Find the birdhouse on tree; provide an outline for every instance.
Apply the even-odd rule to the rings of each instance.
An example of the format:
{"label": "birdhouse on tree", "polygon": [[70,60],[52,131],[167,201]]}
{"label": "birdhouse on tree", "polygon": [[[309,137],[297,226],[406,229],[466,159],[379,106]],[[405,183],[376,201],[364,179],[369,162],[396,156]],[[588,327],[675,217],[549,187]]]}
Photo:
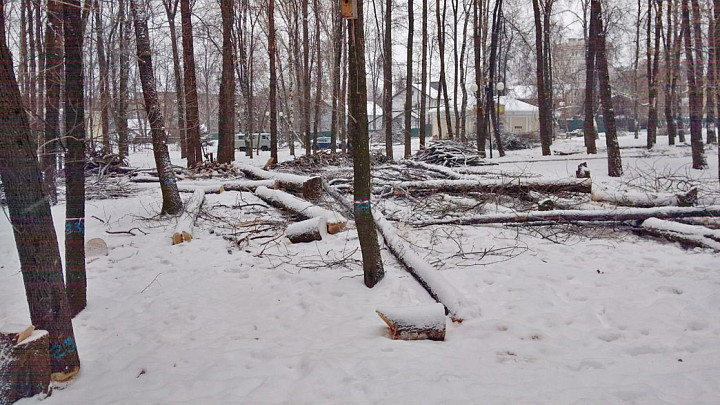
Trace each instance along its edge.
{"label": "birdhouse on tree", "polygon": [[357,0],[339,0],[340,2],[342,18],[347,19],[358,19]]}

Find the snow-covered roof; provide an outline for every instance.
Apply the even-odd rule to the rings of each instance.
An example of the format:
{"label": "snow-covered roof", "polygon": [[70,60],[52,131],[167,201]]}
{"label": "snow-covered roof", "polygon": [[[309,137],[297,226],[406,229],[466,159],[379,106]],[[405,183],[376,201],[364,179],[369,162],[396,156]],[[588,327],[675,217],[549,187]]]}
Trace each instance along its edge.
{"label": "snow-covered roof", "polygon": [[500,103],[505,106],[505,112],[535,112],[535,113],[539,111],[538,107],[522,101],[504,96],[500,96]]}

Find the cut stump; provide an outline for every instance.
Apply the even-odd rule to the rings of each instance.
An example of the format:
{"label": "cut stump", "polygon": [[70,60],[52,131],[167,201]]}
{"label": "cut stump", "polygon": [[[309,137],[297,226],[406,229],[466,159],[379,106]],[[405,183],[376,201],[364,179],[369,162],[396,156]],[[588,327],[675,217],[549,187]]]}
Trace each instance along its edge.
{"label": "cut stump", "polygon": [[186,204],[185,207],[185,211],[178,220],[175,230],[172,236],[173,245],[181,243],[184,241],[187,242],[191,241],[193,237],[193,227],[205,198],[205,191],[201,188],[197,188]]}
{"label": "cut stump", "polygon": [[4,326],[0,334],[0,404],[10,404],[22,398],[30,397],[40,394],[49,395],[51,391],[51,371],[49,347],[49,335],[47,331],[41,330],[34,330],[34,327],[12,327]]}
{"label": "cut stump", "polygon": [[376,310],[378,314],[386,323],[390,329],[390,338],[397,340],[422,340],[426,339],[440,341],[444,341],[445,337],[446,327],[445,309],[442,303],[433,304],[411,307],[383,307]]}
{"label": "cut stump", "polygon": [[286,235],[292,243],[305,243],[320,240],[327,235],[327,220],[323,217],[317,217],[298,222],[289,225],[286,231]]}

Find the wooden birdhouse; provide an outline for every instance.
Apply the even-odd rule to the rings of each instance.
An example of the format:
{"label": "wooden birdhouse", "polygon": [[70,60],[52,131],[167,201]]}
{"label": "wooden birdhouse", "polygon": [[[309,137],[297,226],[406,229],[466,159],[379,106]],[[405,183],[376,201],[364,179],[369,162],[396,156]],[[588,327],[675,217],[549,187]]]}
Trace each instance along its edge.
{"label": "wooden birdhouse", "polygon": [[357,0],[340,0],[342,18],[347,19],[358,19]]}

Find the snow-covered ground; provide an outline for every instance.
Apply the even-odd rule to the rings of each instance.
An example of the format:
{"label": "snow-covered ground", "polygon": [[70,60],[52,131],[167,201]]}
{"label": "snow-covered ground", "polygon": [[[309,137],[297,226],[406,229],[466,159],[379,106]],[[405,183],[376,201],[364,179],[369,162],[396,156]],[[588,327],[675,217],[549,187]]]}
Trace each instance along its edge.
{"label": "snow-covered ground", "polygon": [[[434,302],[384,247],[385,278],[373,289],[364,288],[357,235],[352,221],[346,230],[314,243],[293,245],[285,237],[249,239],[262,233],[241,233],[254,226],[285,231],[276,221],[287,219],[250,193],[229,192],[206,196],[205,209],[225,222],[202,217],[193,241],[171,246],[174,221],[153,218],[160,209],[160,191],[150,183],[128,198],[87,201],[86,238],[102,237],[109,245],[109,256],[88,259],[88,307],[73,320],[83,368],[71,386],[54,392],[43,404],[611,404],[720,404],[720,255],[710,250],[685,250],[675,244],[635,236],[616,230],[587,231],[586,235],[553,233],[504,226],[415,228],[403,224],[396,232],[461,293],[477,315],[459,324],[448,323],[446,342],[389,340],[385,324],[375,313],[376,307],[424,304]],[[542,157],[538,149],[510,152],[492,169],[554,178],[574,176],[578,163],[587,162],[594,181],[610,188],[660,188],[690,180],[702,184],[701,202],[718,203],[717,148],[706,147],[710,170],[691,170],[690,147],[668,147],[663,136],[653,152],[642,150],[643,138],[620,137],[626,175],[619,179],[608,179],[604,149],[592,158],[584,154]],[[0,325],[30,322],[20,270],[9,222],[0,218]],[[552,149],[565,152],[582,151],[583,140],[579,139],[558,140]],[[150,150],[130,156],[132,166],[153,166]],[[250,236],[240,247],[221,237],[233,224],[239,236]],[[270,153],[263,152],[251,161],[238,152],[238,160],[262,166]],[[56,226],[61,229],[65,206],[52,207]],[[105,233],[132,229],[135,235]],[[38,399],[24,399],[19,404],[35,404]],[[172,162],[183,164],[175,151]]]}

